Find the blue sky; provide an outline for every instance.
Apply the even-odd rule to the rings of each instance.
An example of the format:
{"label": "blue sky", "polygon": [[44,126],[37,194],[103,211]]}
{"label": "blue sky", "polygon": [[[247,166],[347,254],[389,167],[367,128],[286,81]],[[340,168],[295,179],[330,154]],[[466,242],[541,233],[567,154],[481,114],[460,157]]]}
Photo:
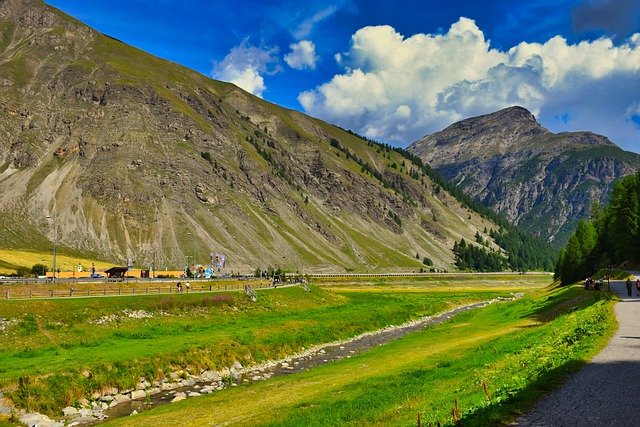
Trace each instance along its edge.
{"label": "blue sky", "polygon": [[350,128],[378,140],[403,145],[467,116],[486,113],[514,104],[524,105],[537,115],[543,125],[554,131],[589,130],[607,135],[624,148],[640,152],[640,0],[474,1],[424,1],[338,0],[330,2],[163,0],[47,0],[47,2],[102,32],[158,56],[180,63],[214,78],[231,81],[268,100]]}

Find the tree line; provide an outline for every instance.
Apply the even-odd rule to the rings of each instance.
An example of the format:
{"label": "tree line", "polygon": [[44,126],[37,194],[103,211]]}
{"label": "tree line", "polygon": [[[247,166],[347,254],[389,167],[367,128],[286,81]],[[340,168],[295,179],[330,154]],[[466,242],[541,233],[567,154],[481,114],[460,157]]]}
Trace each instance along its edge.
{"label": "tree line", "polygon": [[517,271],[534,270],[552,271],[558,256],[558,250],[545,240],[534,236],[512,224],[503,216],[495,212],[483,204],[464,193],[459,187],[445,179],[419,157],[405,149],[378,142],[360,135],[355,132],[335,126],[340,129],[366,142],[371,146],[376,146],[379,150],[388,152],[392,150],[414,164],[417,169],[430,179],[434,183],[436,194],[442,188],[450,194],[462,204],[498,225],[499,230],[492,230],[490,236],[508,255],[507,261],[502,269],[507,268]]}
{"label": "tree line", "polygon": [[589,219],[580,221],[576,230],[560,253],[555,269],[555,277],[561,280],[562,285],[569,284],[585,278],[593,274],[597,269],[615,266],[627,261],[634,263],[640,262],[640,171],[638,174],[623,177],[616,182],[612,191],[610,203],[604,208],[594,202]]}

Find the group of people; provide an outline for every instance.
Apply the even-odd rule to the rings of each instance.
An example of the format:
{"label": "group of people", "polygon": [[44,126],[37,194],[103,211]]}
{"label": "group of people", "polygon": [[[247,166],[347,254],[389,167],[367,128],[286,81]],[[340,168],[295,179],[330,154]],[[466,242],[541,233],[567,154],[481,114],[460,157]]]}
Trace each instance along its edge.
{"label": "group of people", "polygon": [[[631,297],[632,295],[632,282],[628,277],[626,281],[626,283],[625,281],[628,296]],[[635,284],[637,292],[637,296],[640,297],[640,278],[636,280]]]}
{"label": "group of people", "polygon": [[[177,282],[176,287],[177,285],[177,290],[178,292],[182,292],[183,290],[183,286],[181,282]],[[188,292],[190,287],[190,283],[188,282],[186,282],[184,286],[184,289],[185,287],[187,292]]]}
{"label": "group of people", "polygon": [[604,283],[604,279],[602,278],[597,281],[594,280],[590,277],[586,279],[585,284],[585,289],[591,289],[600,290],[602,287]]}

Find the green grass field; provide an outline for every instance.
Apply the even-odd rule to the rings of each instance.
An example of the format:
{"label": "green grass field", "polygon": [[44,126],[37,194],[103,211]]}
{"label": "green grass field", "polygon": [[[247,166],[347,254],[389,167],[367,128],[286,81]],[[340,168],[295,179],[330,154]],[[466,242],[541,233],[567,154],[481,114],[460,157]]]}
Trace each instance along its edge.
{"label": "green grass field", "polygon": [[[218,369],[238,361],[245,365],[291,354],[311,345],[342,339],[392,324],[398,324],[422,316],[444,311],[457,305],[509,294],[503,290],[493,290],[489,287],[449,292],[414,292],[421,287],[416,284],[414,289],[364,292],[365,286],[358,290],[313,288],[310,293],[298,287],[259,291],[259,302],[253,303],[240,292],[46,300],[0,301],[0,316],[12,322],[0,335],[0,388],[15,390],[11,396],[18,404],[53,414],[82,397],[108,386],[127,388],[134,385],[138,377],[159,378],[176,368],[187,368],[194,372],[204,368]],[[152,317],[137,319],[128,317],[124,310],[142,310]],[[92,372],[91,378],[84,378],[81,373],[87,370]],[[110,322],[100,321],[115,316]],[[20,381],[23,388],[15,388]]]}
{"label": "green grass field", "polygon": [[[132,388],[140,375],[153,380],[179,368],[198,373],[202,369],[219,369],[236,361],[246,365],[293,354],[303,347],[343,339],[368,331],[443,311],[462,304],[526,291],[527,297],[459,315],[450,321],[369,351],[354,358],[319,367],[305,373],[273,379],[250,386],[239,387],[149,411],[132,419],[115,420],[114,424],[151,425],[271,424],[275,425],[412,424],[420,413],[425,423],[450,423],[455,398],[460,402],[460,417],[469,423],[506,419],[575,367],[602,345],[614,327],[610,301],[576,288],[548,290],[549,276],[497,276],[438,278],[334,281],[330,286],[312,287],[309,293],[298,287],[259,291],[257,304],[238,292],[28,301],[0,301],[0,317],[11,323],[0,335],[0,388],[21,406],[58,416],[61,408],[106,387]],[[152,317],[135,319],[126,315],[137,309]],[[592,330],[580,330],[585,321],[598,324]]]}
{"label": "green grass field", "polygon": [[253,385],[229,389],[211,395],[161,407],[130,418],[114,420],[106,425],[156,426],[163,425],[275,425],[282,426],[319,425],[416,425],[418,413],[424,425],[452,425],[459,421],[463,425],[494,425],[506,422],[529,406],[546,391],[555,386],[604,345],[615,328],[610,299],[575,287],[536,293],[516,302],[502,303],[456,316],[452,321],[408,336],[355,357],[319,367],[301,374],[276,378]]}

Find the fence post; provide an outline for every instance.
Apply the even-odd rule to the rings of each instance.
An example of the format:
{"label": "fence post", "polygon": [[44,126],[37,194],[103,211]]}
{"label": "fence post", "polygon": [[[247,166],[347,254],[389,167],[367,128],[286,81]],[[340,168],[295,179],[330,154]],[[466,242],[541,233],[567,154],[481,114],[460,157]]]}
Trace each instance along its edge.
{"label": "fence post", "polygon": [[51,296],[53,299],[54,295],[54,291],[52,288],[51,292]]}
{"label": "fence post", "polygon": [[9,297],[9,291],[6,291],[6,298],[8,301]]}
{"label": "fence post", "polygon": [[32,298],[32,290],[30,290],[29,293],[29,298]]}

